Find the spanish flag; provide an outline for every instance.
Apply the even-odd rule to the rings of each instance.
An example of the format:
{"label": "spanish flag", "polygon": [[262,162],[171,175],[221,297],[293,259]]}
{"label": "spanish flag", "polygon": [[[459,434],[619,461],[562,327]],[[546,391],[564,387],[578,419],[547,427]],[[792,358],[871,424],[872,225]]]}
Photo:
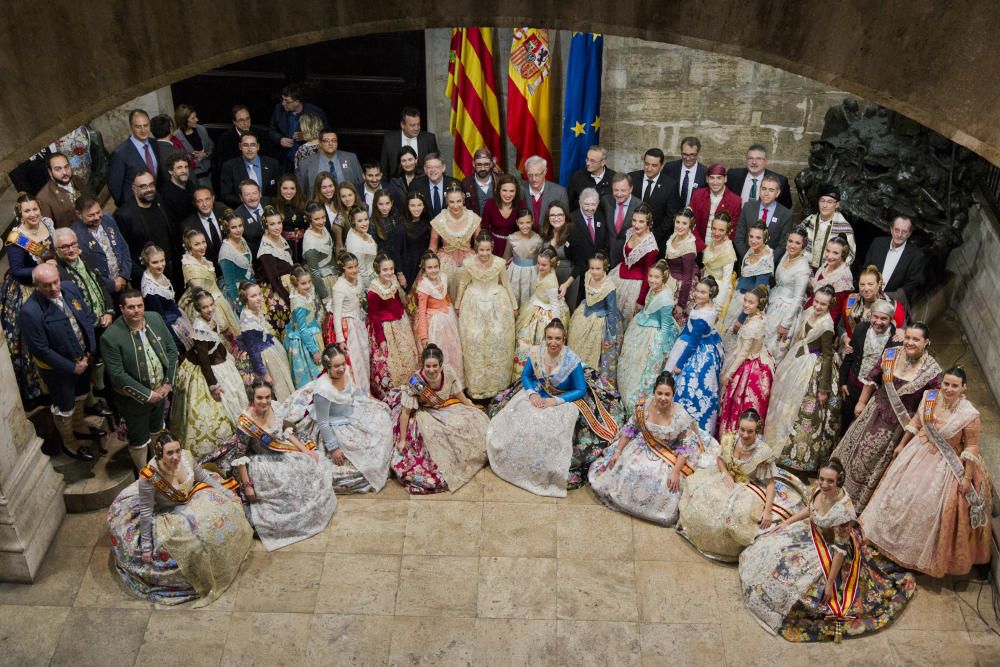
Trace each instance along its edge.
{"label": "spanish flag", "polygon": [[473,154],[480,146],[490,149],[499,166],[501,162],[502,152],[500,136],[500,125],[492,47],[493,39],[492,28],[453,28],[449,59],[449,74],[445,93],[451,101],[450,130],[454,138],[454,176],[459,179],[473,173]]}
{"label": "spanish flag", "polygon": [[507,134],[517,153],[517,169],[523,172],[524,160],[533,155],[539,155],[551,164],[550,141],[550,95],[551,57],[548,30],[524,27],[514,28],[509,68],[507,121]]}

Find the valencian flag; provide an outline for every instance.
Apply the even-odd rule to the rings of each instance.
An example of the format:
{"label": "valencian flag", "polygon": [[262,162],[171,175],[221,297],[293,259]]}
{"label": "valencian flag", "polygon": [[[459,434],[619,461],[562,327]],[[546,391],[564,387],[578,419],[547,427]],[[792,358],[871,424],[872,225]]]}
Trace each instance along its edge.
{"label": "valencian flag", "polygon": [[499,166],[502,155],[499,112],[492,48],[492,28],[453,28],[446,95],[451,99],[450,130],[454,138],[454,177],[461,179],[473,172],[473,154],[480,146],[491,150]]}
{"label": "valencian flag", "polygon": [[571,41],[565,93],[560,182],[565,186],[574,172],[585,167],[586,150],[599,142],[603,39],[601,34],[573,32]]}
{"label": "valencian flag", "polygon": [[551,73],[551,59],[548,30],[524,27],[514,28],[509,68],[507,119],[507,135],[516,149],[518,170],[523,171],[524,159],[537,154],[551,163],[550,142],[550,102],[549,93]]}

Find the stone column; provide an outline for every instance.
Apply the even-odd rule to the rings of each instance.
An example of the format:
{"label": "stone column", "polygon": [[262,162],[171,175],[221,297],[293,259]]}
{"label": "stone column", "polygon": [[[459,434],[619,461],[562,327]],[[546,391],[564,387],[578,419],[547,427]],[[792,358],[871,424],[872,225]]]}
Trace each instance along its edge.
{"label": "stone column", "polygon": [[41,441],[23,411],[6,343],[0,345],[0,378],[7,379],[0,384],[0,421],[4,426],[0,431],[0,581],[26,583],[33,581],[50,544],[65,515],[65,506],[63,496],[64,484],[61,476],[53,469],[48,457],[40,452]]}

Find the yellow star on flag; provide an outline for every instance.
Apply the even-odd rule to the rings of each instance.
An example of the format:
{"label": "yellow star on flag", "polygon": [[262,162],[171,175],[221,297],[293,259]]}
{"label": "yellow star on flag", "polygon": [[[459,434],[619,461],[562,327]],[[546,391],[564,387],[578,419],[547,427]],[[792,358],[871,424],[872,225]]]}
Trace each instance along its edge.
{"label": "yellow star on flag", "polygon": [[582,135],[586,132],[586,126],[581,122],[577,122],[572,128],[573,131],[576,137]]}
{"label": "yellow star on flag", "polygon": [[590,124],[594,128],[595,132],[599,130],[601,125],[601,121],[599,116],[595,116],[595,121]]}

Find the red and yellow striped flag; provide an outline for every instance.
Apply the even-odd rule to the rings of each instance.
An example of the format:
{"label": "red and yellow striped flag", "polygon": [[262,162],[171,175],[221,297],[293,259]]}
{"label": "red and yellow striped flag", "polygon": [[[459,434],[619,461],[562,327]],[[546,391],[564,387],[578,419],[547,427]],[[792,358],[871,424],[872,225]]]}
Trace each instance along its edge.
{"label": "red and yellow striped flag", "polygon": [[492,28],[454,28],[452,34],[448,79],[446,93],[451,101],[450,130],[454,138],[454,176],[459,179],[473,173],[473,154],[480,146],[489,149],[500,166],[502,156],[499,111],[497,97],[492,48],[493,39]]}
{"label": "red and yellow striped flag", "polygon": [[551,163],[550,140],[550,90],[551,59],[548,30],[524,27],[514,28],[509,68],[507,119],[507,134],[517,153],[517,169],[523,171],[524,160],[533,155],[539,155]]}

